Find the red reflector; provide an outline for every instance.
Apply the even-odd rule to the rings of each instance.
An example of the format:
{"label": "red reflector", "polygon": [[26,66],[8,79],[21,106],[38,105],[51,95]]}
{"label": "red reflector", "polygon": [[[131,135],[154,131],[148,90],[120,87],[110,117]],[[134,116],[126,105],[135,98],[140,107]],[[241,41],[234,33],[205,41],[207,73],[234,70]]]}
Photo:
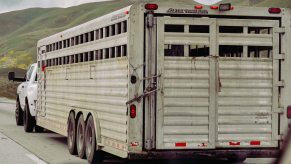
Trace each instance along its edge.
{"label": "red reflector", "polygon": [[47,65],[43,65],[42,68],[42,72],[45,72],[46,66]]}
{"label": "red reflector", "polygon": [[261,142],[259,141],[252,141],[251,140],[250,145],[261,145]]}
{"label": "red reflector", "polygon": [[288,106],[287,109],[287,118],[290,119],[291,119],[291,106]]}
{"label": "red reflector", "polygon": [[269,8],[269,13],[274,14],[280,14],[281,13],[281,9],[279,8]]}
{"label": "red reflector", "polygon": [[234,10],[234,7],[232,5],[230,9],[233,10]]}
{"label": "red reflector", "polygon": [[129,11],[125,11],[125,14],[129,14]]}
{"label": "red reflector", "polygon": [[135,118],[136,116],[136,107],[133,103],[130,107],[130,116],[131,118]]}
{"label": "red reflector", "polygon": [[195,9],[202,9],[204,7],[201,5],[197,5],[196,4]]}
{"label": "red reflector", "polygon": [[211,6],[210,8],[215,10],[219,8],[218,6]]}
{"label": "red reflector", "polygon": [[229,142],[229,145],[234,146],[239,146],[240,144],[240,142]]}
{"label": "red reflector", "polygon": [[176,144],[175,142],[175,147],[186,147],[186,142],[177,142]]}
{"label": "red reflector", "polygon": [[145,4],[145,9],[150,10],[157,10],[158,9],[158,5],[156,4]]}

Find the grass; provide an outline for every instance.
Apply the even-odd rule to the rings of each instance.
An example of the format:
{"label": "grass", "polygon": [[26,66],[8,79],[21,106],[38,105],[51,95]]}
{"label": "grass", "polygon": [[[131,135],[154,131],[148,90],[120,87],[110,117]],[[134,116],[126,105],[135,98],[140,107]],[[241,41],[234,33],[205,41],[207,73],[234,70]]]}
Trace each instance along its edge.
{"label": "grass", "polygon": [[[10,51],[14,54],[10,56],[10,60],[6,60],[8,63],[0,63],[0,96],[4,94],[11,95],[9,92],[13,90],[14,95],[16,83],[11,84],[6,80],[7,70],[1,68],[6,67],[11,67],[11,60],[18,59],[14,63],[13,67],[25,68],[31,63],[36,61],[36,44],[39,39],[43,38],[64,30],[83,23],[115,10],[132,4],[135,0],[115,0],[112,1],[93,3],[67,8],[47,8],[49,9],[37,8],[29,9],[0,14],[0,20],[1,24],[0,33],[0,59],[9,56]],[[255,4],[255,6],[274,7],[291,7],[291,0],[225,0],[221,3],[231,3],[234,5],[238,5],[247,6],[251,4]],[[148,2],[169,3],[174,0],[143,0]],[[196,4],[191,0],[179,0],[178,3],[191,4]],[[6,73],[1,75],[1,70],[5,70]],[[25,55],[30,55],[29,58]]]}

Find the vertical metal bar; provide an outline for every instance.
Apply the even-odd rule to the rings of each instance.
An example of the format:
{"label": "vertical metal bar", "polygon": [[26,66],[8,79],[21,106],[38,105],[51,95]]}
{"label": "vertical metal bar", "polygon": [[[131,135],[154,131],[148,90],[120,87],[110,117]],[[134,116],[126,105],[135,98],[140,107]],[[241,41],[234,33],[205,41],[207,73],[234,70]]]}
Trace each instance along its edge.
{"label": "vertical metal bar", "polygon": [[109,48],[109,58],[112,58],[112,48]]}
{"label": "vertical metal bar", "polygon": [[156,148],[159,149],[163,148],[164,146],[164,141],[163,143],[164,135],[164,131],[163,127],[164,117],[163,119],[164,113],[164,109],[163,102],[164,98],[163,91],[163,85],[164,61],[164,19],[166,18],[157,18],[157,43],[159,43],[157,46],[157,71],[158,74],[162,74],[162,75],[159,79],[157,86],[160,90],[157,93],[157,105],[156,124],[156,129],[158,129],[156,132]]}
{"label": "vertical metal bar", "polygon": [[[277,135],[278,137],[278,125],[279,127],[278,120],[278,114],[276,111],[279,107],[279,87],[276,85],[279,81],[279,60],[276,60],[277,56],[280,54],[279,43],[279,33],[274,32],[277,30],[273,30],[273,88],[272,107],[272,142],[273,146],[277,146],[278,144]],[[279,27],[279,23],[276,23],[275,27],[273,28],[277,28]]]}
{"label": "vertical metal bar", "polygon": [[[184,45],[184,55],[185,57],[189,57],[189,49],[190,45]],[[189,33],[189,25],[184,25],[184,33]]]}
{"label": "vertical metal bar", "polygon": [[112,36],[112,25],[110,25],[109,28],[109,37]]}
{"label": "vertical metal bar", "polygon": [[[248,56],[248,46],[243,46],[243,53],[242,57],[245,58],[249,57]],[[243,32],[246,36],[248,33],[248,27],[243,27]]]}
{"label": "vertical metal bar", "polygon": [[120,56],[123,57],[125,55],[124,52],[124,46],[121,46],[120,49],[121,50],[120,54],[121,52]]}
{"label": "vertical metal bar", "polygon": [[218,107],[216,99],[218,95],[217,90],[217,86],[218,80],[217,73],[219,68],[217,63],[219,62],[217,59],[218,55],[217,44],[217,30],[218,26],[216,25],[216,21],[215,19],[211,19],[210,28],[209,26],[210,32],[210,36],[209,41],[210,39],[210,46],[209,44],[210,50],[210,55],[213,56],[209,58],[209,123],[209,148],[214,148],[215,146],[215,140],[218,136],[217,125],[218,121],[217,114]]}

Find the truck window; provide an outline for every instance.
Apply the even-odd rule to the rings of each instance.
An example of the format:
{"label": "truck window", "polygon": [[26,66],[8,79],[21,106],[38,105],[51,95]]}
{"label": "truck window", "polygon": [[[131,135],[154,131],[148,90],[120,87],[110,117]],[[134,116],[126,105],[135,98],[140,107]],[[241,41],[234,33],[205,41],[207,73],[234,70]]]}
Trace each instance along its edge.
{"label": "truck window", "polygon": [[27,73],[27,75],[26,80],[29,81],[31,77],[32,73],[34,69],[34,66],[31,66]]}

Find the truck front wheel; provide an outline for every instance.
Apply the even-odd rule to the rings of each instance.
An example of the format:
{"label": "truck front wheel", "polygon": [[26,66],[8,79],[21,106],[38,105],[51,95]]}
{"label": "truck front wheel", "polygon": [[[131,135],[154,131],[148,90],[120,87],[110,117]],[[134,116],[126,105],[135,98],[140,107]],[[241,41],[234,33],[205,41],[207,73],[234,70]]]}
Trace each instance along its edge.
{"label": "truck front wheel", "polygon": [[16,125],[19,125],[17,126],[23,125],[23,110],[21,108],[20,103],[18,98],[17,97],[16,104],[15,117],[16,121]]}
{"label": "truck front wheel", "polygon": [[25,132],[32,132],[35,125],[35,121],[34,117],[31,116],[28,105],[29,104],[25,103],[24,113],[23,114],[24,128]]}

